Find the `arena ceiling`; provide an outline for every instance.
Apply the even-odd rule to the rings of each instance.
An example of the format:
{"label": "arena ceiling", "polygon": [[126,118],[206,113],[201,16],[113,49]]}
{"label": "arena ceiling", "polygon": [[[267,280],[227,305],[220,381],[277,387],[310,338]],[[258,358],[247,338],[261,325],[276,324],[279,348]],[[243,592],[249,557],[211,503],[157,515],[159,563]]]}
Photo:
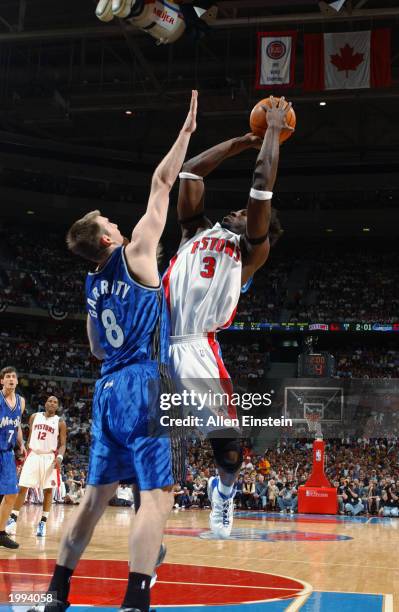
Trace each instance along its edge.
{"label": "arena ceiling", "polygon": [[[199,41],[187,35],[173,45],[157,46],[151,37],[130,26],[100,23],[94,16],[95,0],[37,0],[0,0],[0,163],[3,168],[66,177],[86,176],[90,180],[133,184],[146,192],[149,173],[173,140],[182,121],[192,87],[200,90],[199,127],[191,148],[195,152],[214,143],[247,131],[249,111],[260,96],[254,87],[255,74],[256,32],[260,29],[297,28],[301,33],[388,26],[393,27],[393,87],[388,90],[308,95],[300,87],[289,92],[298,113],[297,133],[285,147],[281,167],[284,189],[304,191],[334,188],[339,174],[341,189],[399,189],[399,129],[396,117],[399,94],[399,8],[397,0],[353,0],[338,14],[331,14],[317,0],[218,0],[218,17]],[[250,154],[230,161],[214,182],[216,207],[220,191],[245,192],[253,160]],[[298,82],[303,78],[303,49],[300,41],[298,52]],[[319,107],[321,98],[327,100],[327,106]]]}

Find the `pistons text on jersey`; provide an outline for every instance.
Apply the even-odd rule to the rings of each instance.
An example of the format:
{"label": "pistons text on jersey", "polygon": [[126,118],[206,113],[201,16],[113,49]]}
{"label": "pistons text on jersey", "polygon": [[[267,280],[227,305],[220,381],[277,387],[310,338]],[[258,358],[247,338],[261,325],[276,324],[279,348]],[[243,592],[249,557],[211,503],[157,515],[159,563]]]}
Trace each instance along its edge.
{"label": "pistons text on jersey", "polygon": [[200,240],[193,243],[191,251],[191,254],[195,254],[197,250],[204,251],[204,250],[217,252],[219,253],[223,253],[234,259],[237,263],[241,258],[241,252],[240,247],[232,242],[232,241],[217,237],[205,237]]}

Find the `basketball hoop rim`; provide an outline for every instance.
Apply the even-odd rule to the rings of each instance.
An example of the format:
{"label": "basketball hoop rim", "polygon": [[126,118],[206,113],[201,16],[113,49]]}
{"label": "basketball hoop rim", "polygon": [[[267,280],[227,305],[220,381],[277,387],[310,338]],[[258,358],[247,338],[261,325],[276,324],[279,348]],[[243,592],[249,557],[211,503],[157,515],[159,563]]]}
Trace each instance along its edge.
{"label": "basketball hoop rim", "polygon": [[317,414],[310,414],[312,415],[308,415],[304,418],[308,421],[312,422],[316,422],[321,421],[321,415]]}

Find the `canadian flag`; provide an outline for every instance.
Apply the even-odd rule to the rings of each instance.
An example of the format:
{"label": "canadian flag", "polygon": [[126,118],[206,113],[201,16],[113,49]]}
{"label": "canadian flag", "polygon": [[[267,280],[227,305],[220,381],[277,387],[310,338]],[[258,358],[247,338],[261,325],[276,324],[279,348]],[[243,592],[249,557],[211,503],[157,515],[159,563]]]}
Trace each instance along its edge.
{"label": "canadian flag", "polygon": [[376,87],[389,87],[391,83],[391,30],[387,28],[370,31],[305,35],[304,45],[305,61],[305,67],[304,90],[311,91],[346,89],[356,89]]}

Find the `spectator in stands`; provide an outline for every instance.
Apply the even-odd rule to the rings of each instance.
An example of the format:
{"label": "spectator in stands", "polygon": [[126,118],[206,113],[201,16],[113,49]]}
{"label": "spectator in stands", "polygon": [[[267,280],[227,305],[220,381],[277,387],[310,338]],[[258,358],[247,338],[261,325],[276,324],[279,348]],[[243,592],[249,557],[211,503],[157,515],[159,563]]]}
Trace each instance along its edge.
{"label": "spectator in stands", "polygon": [[83,495],[81,484],[81,481],[77,479],[76,475],[74,470],[70,470],[67,475],[66,484],[66,494],[64,500],[64,504],[79,504],[80,500]]}
{"label": "spectator in stands", "polygon": [[258,465],[258,471],[265,477],[266,477],[270,474],[270,470],[271,466],[270,463],[267,458],[267,453],[265,453],[263,457],[260,461]]}
{"label": "spectator in stands", "polygon": [[360,499],[363,506],[365,513],[369,513],[368,501],[369,495],[368,486],[364,485],[364,481],[353,480],[356,487],[357,485],[359,489],[359,499]]}
{"label": "spectator in stands", "polygon": [[188,488],[182,485],[176,487],[175,493],[174,491],[175,501],[174,508],[177,509],[185,510],[191,507],[193,499],[192,496],[190,496]]}
{"label": "spectator in stands", "polygon": [[200,509],[204,508],[206,501],[208,501],[207,496],[207,483],[206,479],[202,479],[199,475],[194,481],[193,490],[193,505],[197,505]]}
{"label": "spectator in stands", "polygon": [[242,465],[242,468],[249,471],[250,470],[252,471],[254,468],[254,466],[251,459],[251,456],[247,455],[245,458]]}
{"label": "spectator in stands", "polygon": [[381,506],[379,514],[385,517],[399,517],[399,495],[394,482],[386,486],[383,490],[381,496]]}
{"label": "spectator in stands", "polygon": [[242,504],[245,509],[252,509],[253,507],[254,497],[256,486],[254,477],[249,475],[250,474],[245,474],[243,483],[242,496]]}
{"label": "spectator in stands", "polygon": [[279,493],[279,488],[278,488],[274,479],[270,479],[268,484],[267,491],[267,499],[271,510],[275,510]]}
{"label": "spectator in stands", "polygon": [[235,504],[235,508],[242,508],[243,506],[243,491],[244,479],[242,475],[241,475],[236,482],[235,489],[236,487],[236,492],[234,500]]}
{"label": "spectator in stands", "polygon": [[345,510],[348,514],[352,514],[353,517],[357,515],[365,509],[360,498],[360,490],[358,486],[354,483],[350,483],[350,480],[345,480],[345,484],[343,493],[343,497]]}
{"label": "spectator in stands", "polygon": [[262,473],[257,474],[257,480],[255,488],[254,499],[254,507],[259,508],[266,509],[267,501],[267,484],[265,483],[265,479]]}
{"label": "spectator in stands", "polygon": [[131,487],[125,484],[118,485],[117,491],[114,497],[110,500],[109,505],[114,506],[130,507],[134,504],[134,499],[133,492]]}
{"label": "spectator in stands", "polygon": [[292,514],[297,511],[297,491],[295,487],[293,482],[287,482],[285,486],[281,490],[278,495],[277,500],[278,505],[280,510],[280,513],[289,512]]}
{"label": "spectator in stands", "polygon": [[381,494],[381,490],[374,479],[368,486],[367,504],[368,514],[378,514],[379,512]]}

